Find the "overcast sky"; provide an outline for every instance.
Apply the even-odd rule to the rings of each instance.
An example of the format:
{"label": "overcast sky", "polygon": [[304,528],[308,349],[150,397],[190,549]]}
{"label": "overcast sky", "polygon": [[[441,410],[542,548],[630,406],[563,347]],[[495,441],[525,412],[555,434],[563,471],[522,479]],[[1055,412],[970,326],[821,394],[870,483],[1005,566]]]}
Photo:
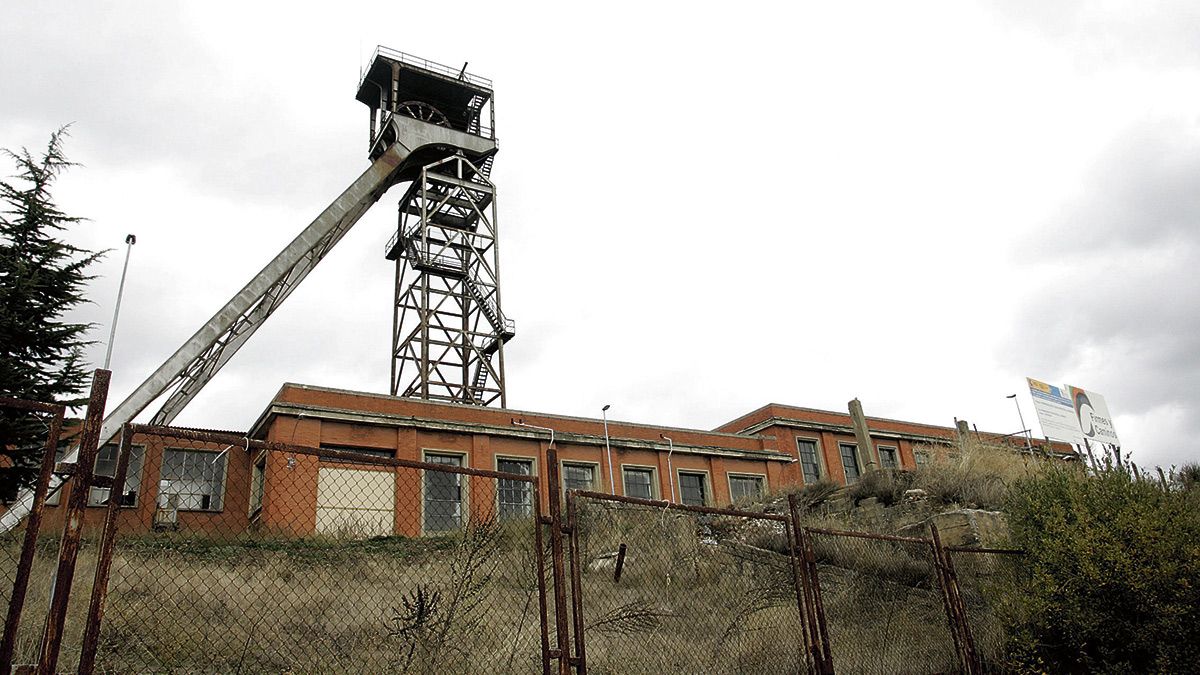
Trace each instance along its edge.
{"label": "overcast sky", "polygon": [[[128,232],[137,234],[113,360],[112,406],[126,396],[367,167],[367,111],[353,97],[359,74],[378,43],[493,78],[497,96],[499,216],[504,307],[519,329],[505,353],[510,408],[596,417],[607,402],[615,419],[708,429],[770,401],[839,411],[859,396],[868,414],[949,425],[956,416],[1001,433],[1021,428],[1009,394],[1019,392],[1025,418],[1038,432],[1024,377],[1082,386],[1105,394],[1124,445],[1140,464],[1175,464],[1200,456],[1200,310],[1200,7],[1193,2],[949,2],[648,4],[324,3],[320,12],[242,2],[5,3],[0,29],[0,147],[41,147],[53,129],[71,121],[70,157],[84,164],[63,178],[57,196],[70,213],[92,218],[70,235],[90,248],[110,248],[80,319],[98,322],[95,339],[106,340]],[[393,188],[178,419],[179,424],[244,430],[285,381],[387,393],[394,269],[383,256],[401,189]]]}

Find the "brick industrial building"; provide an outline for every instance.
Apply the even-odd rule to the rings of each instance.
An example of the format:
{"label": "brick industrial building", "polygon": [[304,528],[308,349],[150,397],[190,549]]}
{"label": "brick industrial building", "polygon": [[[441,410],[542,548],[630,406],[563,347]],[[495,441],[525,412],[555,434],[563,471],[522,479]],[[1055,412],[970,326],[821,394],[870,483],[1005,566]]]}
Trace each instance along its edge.
{"label": "brick industrial building", "polygon": [[[536,476],[544,502],[547,494],[545,462],[553,428],[563,486],[696,505],[723,506],[784,488],[828,480],[841,484],[854,483],[869,468],[911,469],[927,460],[926,452],[955,448],[958,432],[954,428],[867,417],[871,446],[868,457],[859,449],[849,414],[774,404],[769,404],[709,431],[446,403],[286,383],[258,418],[248,434],[253,438],[298,446]],[[411,536],[448,528],[468,509],[479,510],[483,505],[461,503],[465,490],[451,491],[460,497],[435,498],[416,472],[400,472],[313,456],[247,452],[243,448],[217,444],[181,444],[156,436],[136,436],[118,527],[124,534],[148,531],[168,505],[174,515],[169,526],[182,531],[228,533],[254,530],[296,536],[352,532],[356,536],[401,534]],[[533,492],[506,488],[504,480],[484,498],[494,513],[528,513]],[[93,487],[87,519],[99,525],[108,490]],[[102,449],[96,472],[112,475],[115,444]],[[57,522],[67,487],[48,504],[47,519]]]}

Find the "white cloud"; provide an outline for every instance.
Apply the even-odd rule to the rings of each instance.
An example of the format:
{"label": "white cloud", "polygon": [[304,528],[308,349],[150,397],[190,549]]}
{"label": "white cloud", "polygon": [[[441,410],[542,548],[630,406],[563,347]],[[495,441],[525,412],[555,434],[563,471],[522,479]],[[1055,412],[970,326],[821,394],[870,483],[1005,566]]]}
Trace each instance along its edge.
{"label": "white cloud", "polygon": [[[494,3],[389,7],[345,2],[308,13],[242,4],[81,6],[45,3],[15,8],[0,28],[1,146],[38,145],[60,122],[76,121],[69,150],[87,165],[63,180],[63,204],[95,220],[79,232],[89,246],[118,248],[127,230],[139,235],[114,363],[117,399],[206,319],[365,167],[366,113],[351,96],[362,58],[379,42],[492,77],[497,86],[501,247],[506,312],[519,322],[506,362],[512,406],[594,416],[606,402],[618,419],[711,427],[770,400],[837,409],[859,396],[870,414],[949,424],[955,415],[1004,432],[1018,425],[1006,395],[1022,388],[1025,374],[1074,379],[1107,395],[1127,445],[1173,461],[1180,455],[1141,420],[1172,404],[1193,417],[1197,403],[1155,394],[1141,374],[1103,365],[1115,361],[1169,375],[1182,389],[1192,372],[1176,365],[1191,343],[1163,336],[1191,329],[1194,310],[1136,290],[1187,285],[1185,252],[1164,267],[1157,253],[1189,228],[1188,186],[1195,146],[1176,137],[1186,126],[1152,123],[1157,145],[1137,162],[1113,162],[1113,150],[1141,120],[1182,120],[1200,104],[1194,45],[1195,12],[1069,10],[1031,16],[948,0],[918,5],[886,2],[781,7],[764,3],[677,8],[646,4],[501,6]],[[182,417],[187,424],[244,428],[284,380],[386,391],[392,272],[380,249],[394,227],[395,192],[385,197]],[[1043,255],[1090,237],[1071,228],[1115,213],[1145,226],[1116,229],[1125,270],[1113,275],[1111,250],[1074,258]],[[1071,299],[1075,321],[1096,334],[1094,352],[1073,352],[1063,330],[1041,321]],[[118,250],[105,261],[87,318],[106,322],[122,260]],[[1075,278],[1106,289],[1111,302],[1059,292]],[[1160,198],[1176,194],[1175,212],[1151,210]],[[1128,314],[1165,331],[1130,330]]]}

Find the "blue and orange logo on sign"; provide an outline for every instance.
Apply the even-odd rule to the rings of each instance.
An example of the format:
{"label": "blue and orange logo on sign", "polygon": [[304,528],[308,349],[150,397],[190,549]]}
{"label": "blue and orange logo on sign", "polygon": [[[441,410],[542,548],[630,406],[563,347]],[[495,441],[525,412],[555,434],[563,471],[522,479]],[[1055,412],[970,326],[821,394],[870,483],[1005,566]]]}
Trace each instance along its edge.
{"label": "blue and orange logo on sign", "polygon": [[1027,378],[1031,391],[1040,393],[1047,397],[1058,399],[1068,399],[1060,388],[1031,378]]}

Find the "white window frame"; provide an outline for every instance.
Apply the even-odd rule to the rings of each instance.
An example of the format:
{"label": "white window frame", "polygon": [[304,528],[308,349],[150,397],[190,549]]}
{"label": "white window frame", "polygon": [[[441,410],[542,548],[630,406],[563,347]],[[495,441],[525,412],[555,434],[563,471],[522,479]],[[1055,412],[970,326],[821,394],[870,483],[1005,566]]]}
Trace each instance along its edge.
{"label": "white window frame", "polygon": [[768,492],[768,487],[767,476],[765,473],[743,472],[727,472],[726,476],[730,498],[730,503],[734,505],[737,501],[733,494],[733,489],[732,487],[734,478],[747,478],[758,479],[760,483],[760,492],[759,497],[765,496]]}
{"label": "white window frame", "polygon": [[[876,451],[879,461],[879,467],[882,469],[893,469],[898,470],[902,468],[902,463],[899,448],[898,446],[878,444],[876,447]],[[890,467],[885,467],[882,459],[884,450],[889,450],[892,452],[894,460],[894,466]]]}
{"label": "white window frame", "polygon": [[677,468],[675,478],[679,504],[686,504],[683,500],[683,490],[681,478],[683,474],[696,475],[701,475],[704,480],[703,484],[704,488],[704,502],[703,506],[711,506],[715,503],[712,491],[712,484],[710,471],[701,469]]}
{"label": "white window frame", "polygon": [[649,498],[653,500],[657,500],[661,499],[659,495],[660,489],[658,478],[658,467],[653,465],[625,464],[620,464],[622,482],[622,495],[626,496],[630,496],[626,490],[625,475],[627,470],[642,471],[648,471],[651,477],[650,486],[651,495]]}
{"label": "white window frame", "polygon": [[592,483],[587,491],[598,491],[598,487],[601,477],[600,462],[596,462],[585,460],[573,460],[565,459],[560,461],[560,476],[561,486],[564,496],[568,490],[566,480],[566,468],[568,465],[579,466],[587,466],[593,468],[592,479]]}
{"label": "white window frame", "polygon": [[795,438],[797,457],[797,462],[800,464],[801,478],[804,484],[809,484],[804,474],[803,461],[800,457],[799,442],[801,441],[812,442],[815,447],[817,470],[816,482],[829,475],[825,462],[822,444],[819,437],[796,435]]}
{"label": "white window frame", "polygon": [[[446,472],[458,476],[461,481],[459,486],[461,491],[460,514],[458,528],[464,527],[470,519],[470,481],[471,475]],[[426,508],[427,504],[426,493],[426,469],[422,469],[423,472],[421,476],[420,529],[422,535],[442,535],[455,530],[451,529],[429,531],[426,527]],[[460,459],[459,468],[466,468],[470,466],[469,453],[459,450],[446,450],[434,448],[421,448],[421,461],[429,464],[428,455],[455,456]]]}
{"label": "white window frame", "polygon": [[[143,444],[130,444],[130,464],[127,468],[127,473],[124,492],[127,492],[132,480],[136,490],[136,495],[133,504],[120,504],[120,508],[136,508],[140,504],[143,493],[141,489],[145,471],[147,446]],[[111,495],[111,488],[90,487],[86,506],[93,507],[106,507],[107,496],[100,498],[96,497],[100,491]],[[113,467],[113,475],[108,477],[115,478],[116,465],[119,460],[119,443],[109,443],[97,450],[96,463],[100,462],[100,454],[106,448],[114,448]],[[129,472],[128,468],[132,468],[133,455],[140,450],[141,455],[137,475],[133,475]]]}
{"label": "white window frame", "polygon": [[224,511],[226,506],[226,497],[228,490],[229,453],[223,450],[217,450],[205,448],[184,448],[172,446],[164,446],[159,469],[159,477],[158,492],[156,500],[163,496],[163,483],[168,480],[164,475],[167,465],[166,457],[169,452],[175,451],[187,453],[205,454],[214,457],[221,455],[222,469],[220,476],[220,508],[189,508],[179,507],[177,511],[186,512],[209,513],[220,513]]}
{"label": "white window frame", "polygon": [[[843,468],[843,474],[844,484],[848,486],[856,483],[861,480],[864,474],[862,458],[860,456],[859,450],[857,442],[838,441],[838,456]],[[854,483],[851,483],[845,469],[845,455],[843,452],[843,447],[852,447],[855,460],[856,478]]]}
{"label": "white window frame", "polygon": [[[537,457],[508,454],[496,454],[494,458],[493,466],[496,471],[500,471],[499,465],[501,461],[517,461],[530,462],[532,472],[528,475],[536,481],[538,474]],[[529,488],[529,495],[531,512],[528,517],[533,517],[541,506],[535,503],[536,497],[535,483],[526,483]],[[498,519],[504,520],[500,499],[500,479],[496,479],[496,513]]]}

